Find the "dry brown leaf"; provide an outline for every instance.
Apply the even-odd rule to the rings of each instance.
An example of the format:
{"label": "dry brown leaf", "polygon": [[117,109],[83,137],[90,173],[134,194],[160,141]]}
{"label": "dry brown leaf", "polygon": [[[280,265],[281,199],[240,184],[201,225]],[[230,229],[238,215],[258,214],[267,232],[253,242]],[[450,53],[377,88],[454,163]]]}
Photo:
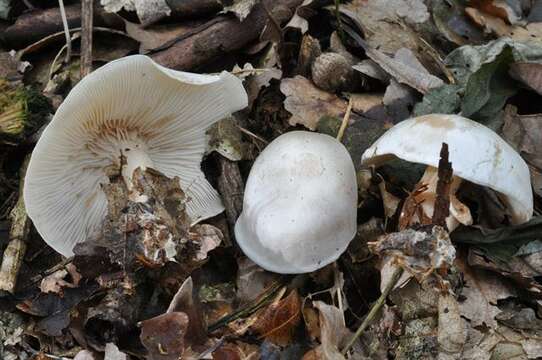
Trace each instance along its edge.
{"label": "dry brown leaf", "polygon": [[319,121],[322,117],[328,116],[341,118],[346,110],[347,102],[339,98],[335,95],[319,89],[309,80],[301,76],[297,76],[293,78],[283,79],[280,86],[280,90],[286,97],[284,104],[285,109],[293,115],[289,118],[289,123],[294,126],[300,124],[312,130],[316,130]]}
{"label": "dry brown leaf", "polygon": [[439,78],[430,74],[419,61],[411,50],[407,48],[399,48],[396,52],[394,58],[389,57],[383,51],[372,48],[366,50],[367,56],[377,63],[384,70],[399,82],[407,85],[417,90],[422,93],[425,93],[431,89],[442,86],[445,83]]}
{"label": "dry brown leaf", "polygon": [[514,63],[510,65],[510,75],[516,79],[522,82],[530,88],[535,91],[542,96],[542,63],[529,63],[525,62],[523,63]]}
{"label": "dry brown leaf", "polygon": [[466,327],[467,325],[461,316],[457,300],[452,295],[446,294],[440,294],[438,305],[438,332],[439,352],[443,352],[449,355],[456,355],[460,356],[467,340]]}
{"label": "dry brown leaf", "polygon": [[189,318],[185,313],[179,312],[170,312],[141,322],[141,330],[140,339],[142,343],[148,351],[148,356],[150,360],[178,360],[183,354],[185,347],[185,337],[189,324]]}
{"label": "dry brown leaf", "polygon": [[461,315],[471,321],[472,326],[481,326],[485,325],[494,329],[498,326],[495,318],[501,311],[497,306],[498,300],[505,299],[516,295],[515,291],[505,279],[491,272],[470,267],[466,263],[460,256],[456,260],[456,266],[462,271],[464,278],[464,286],[461,292],[462,300],[459,305]]}
{"label": "dry brown leaf", "polygon": [[502,130],[502,134],[506,141],[512,145],[522,156],[527,162],[531,169],[531,175],[534,191],[540,196],[542,196],[542,186],[537,186],[537,184],[542,185],[542,138],[540,134],[542,131],[542,114],[520,115],[517,114],[517,108],[509,104],[505,109],[504,114],[504,124]]}
{"label": "dry brown leaf", "polygon": [[254,300],[264,292],[272,283],[278,279],[277,274],[265,271],[248,258],[240,258],[238,261],[238,276],[236,284],[237,288],[237,298],[242,303],[247,303]]}
{"label": "dry brown leaf", "polygon": [[191,277],[188,277],[183,283],[173,298],[166,312],[167,313],[172,313],[181,312],[187,315],[190,322],[185,332],[186,336],[186,340],[192,344],[202,344],[206,342],[207,338],[203,317],[203,313],[199,299],[194,296],[193,291],[193,282]]}
{"label": "dry brown leaf", "polygon": [[237,342],[233,343],[226,343],[222,345],[212,353],[213,360],[256,360],[260,359],[260,352],[258,346],[241,342]]}
{"label": "dry brown leaf", "polygon": [[347,342],[351,338],[352,334],[345,325],[343,321],[343,315],[340,309],[336,307],[320,301],[316,301],[312,304],[319,310],[319,321],[321,332],[320,341],[321,345],[314,350],[315,354],[307,355],[305,356],[312,356],[316,355],[315,359],[326,360],[343,360],[344,356],[340,354],[340,350]]}
{"label": "dry brown leaf", "polygon": [[296,290],[292,290],[289,295],[284,298],[277,303],[274,303],[264,310],[261,315],[257,318],[256,322],[252,327],[260,336],[278,345],[284,346],[290,343],[294,332],[301,319],[301,300]]}
{"label": "dry brown leaf", "polygon": [[73,282],[69,282],[63,279],[68,275],[68,270],[61,269],[42,279],[40,286],[40,290],[44,293],[59,293],[62,297],[62,290],[64,287],[71,288],[77,287],[80,278],[79,279],[75,278]]}
{"label": "dry brown leaf", "polygon": [[379,93],[363,93],[359,94],[350,94],[350,98],[352,102],[352,109],[359,113],[369,112],[368,111],[376,107],[383,105],[383,99],[384,95]]}

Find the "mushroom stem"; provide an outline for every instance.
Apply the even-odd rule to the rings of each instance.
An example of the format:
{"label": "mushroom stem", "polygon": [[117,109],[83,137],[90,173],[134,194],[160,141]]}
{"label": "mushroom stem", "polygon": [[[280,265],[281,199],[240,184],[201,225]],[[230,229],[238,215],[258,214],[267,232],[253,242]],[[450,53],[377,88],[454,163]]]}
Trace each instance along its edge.
{"label": "mushroom stem", "polygon": [[153,168],[154,164],[153,162],[144,149],[143,149],[138,145],[133,146],[125,147],[122,153],[125,161],[122,162],[122,169],[121,173],[127,185],[128,189],[132,189],[132,176],[134,172],[138,167],[144,170],[148,167]]}
{"label": "mushroom stem", "polygon": [[[461,185],[462,179],[457,176],[453,176],[451,185],[450,186],[450,214],[446,219],[446,224],[450,232],[459,226],[459,224],[468,225],[472,224],[472,217],[469,208],[458,199],[455,195]],[[422,185],[428,186],[426,190],[418,195],[415,196],[416,203],[421,203],[421,208],[426,219],[431,219],[433,215],[436,198],[436,190],[438,179],[438,169],[429,165],[425,171],[416,188]],[[412,222],[424,222],[416,215],[412,220]]]}

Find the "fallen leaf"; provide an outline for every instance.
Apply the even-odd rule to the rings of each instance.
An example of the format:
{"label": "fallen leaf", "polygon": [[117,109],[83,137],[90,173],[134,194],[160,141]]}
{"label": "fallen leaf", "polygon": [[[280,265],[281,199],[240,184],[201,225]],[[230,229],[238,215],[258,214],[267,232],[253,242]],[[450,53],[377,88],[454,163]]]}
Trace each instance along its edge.
{"label": "fallen leaf", "polygon": [[255,345],[241,342],[229,342],[222,345],[212,353],[213,360],[256,360],[260,358],[260,354],[259,347]]}
{"label": "fallen leaf", "polygon": [[245,257],[238,259],[238,272],[236,285],[237,289],[237,297],[241,303],[248,303],[254,300],[259,296],[274,282],[278,279],[277,274],[266,271],[249,259]]}
{"label": "fallen leaf", "polygon": [[430,89],[439,87],[444,84],[441,79],[430,74],[419,61],[411,50],[406,48],[399,48],[396,52],[394,58],[389,57],[381,51],[371,48],[366,49],[366,55],[375,62],[385,71],[399,82],[407,85],[417,90],[422,93],[427,93]]}
{"label": "fallen leaf", "polygon": [[123,9],[127,11],[136,11],[138,17],[142,24],[146,26],[156,22],[170,15],[171,10],[165,0],[101,0],[100,2],[106,11],[116,13]]}
{"label": "fallen leaf", "polygon": [[291,343],[293,334],[297,326],[301,320],[301,301],[296,290],[292,290],[289,295],[266,308],[256,320],[252,327],[260,336],[276,344],[283,346]]}
{"label": "fallen leaf", "polygon": [[325,303],[321,301],[314,301],[313,305],[319,312],[319,321],[321,332],[320,338],[321,346],[315,349],[316,353],[319,355],[318,359],[324,359],[335,360],[344,359],[344,355],[341,355],[340,351],[351,338],[352,334],[345,325],[343,321],[343,315],[339,308]]}
{"label": "fallen leaf", "polygon": [[315,8],[321,6],[317,0],[304,0],[302,4],[297,7],[295,13],[285,27],[286,28],[292,28],[299,29],[303,35],[308,31],[309,25],[307,19],[315,14],[316,12]]}
{"label": "fallen leaf", "polygon": [[238,21],[243,21],[250,13],[253,7],[257,4],[259,0],[219,0],[223,6],[223,13],[232,13],[240,20]]}
{"label": "fallen leaf", "polygon": [[221,230],[216,227],[209,224],[197,224],[191,228],[190,233],[190,240],[195,244],[199,246],[197,250],[195,255],[195,259],[199,261],[205,260],[208,256],[208,253],[212,250],[216,248],[223,242],[224,236],[221,231]]}
{"label": "fallen leaf", "polygon": [[495,318],[501,311],[497,306],[497,301],[515,296],[515,291],[505,279],[487,271],[473,268],[469,266],[459,257],[456,261],[456,265],[463,274],[464,278],[464,286],[461,292],[463,301],[459,302],[460,315],[471,321],[472,326],[487,326],[493,329],[497,329],[497,322]]}
{"label": "fallen leaf", "polygon": [[292,114],[289,120],[290,125],[295,125],[300,124],[312,130],[316,129],[319,121],[322,117],[327,116],[340,118],[346,110],[347,102],[339,98],[335,95],[319,89],[309,80],[301,76],[297,76],[293,78],[283,79],[280,86],[281,91],[286,97],[284,104],[285,109]]}
{"label": "fallen leaf", "polygon": [[443,352],[446,354],[454,354],[461,355],[467,340],[467,336],[466,329],[467,325],[461,316],[457,300],[451,294],[440,294],[438,304],[438,332],[439,352]]}
{"label": "fallen leaf", "polygon": [[511,76],[520,81],[526,85],[533,90],[542,95],[542,64],[540,63],[517,62],[510,65],[510,72]]}
{"label": "fallen leaf", "polygon": [[150,360],[178,360],[183,354],[185,347],[185,338],[189,324],[189,318],[185,313],[179,312],[171,312],[140,322],[141,329],[140,340],[147,350]]}
{"label": "fallen leaf", "polygon": [[191,277],[188,277],[183,283],[173,298],[165,314],[176,313],[181,313],[186,314],[189,321],[188,325],[184,330],[184,339],[190,344],[202,344],[206,342],[207,338],[207,334],[202,309],[199,300],[195,295],[193,289],[193,282]]}
{"label": "fallen leaf", "polygon": [[105,349],[104,360],[129,360],[129,359],[128,355],[121,351],[119,349],[115,344],[111,343],[107,343],[105,347]]}

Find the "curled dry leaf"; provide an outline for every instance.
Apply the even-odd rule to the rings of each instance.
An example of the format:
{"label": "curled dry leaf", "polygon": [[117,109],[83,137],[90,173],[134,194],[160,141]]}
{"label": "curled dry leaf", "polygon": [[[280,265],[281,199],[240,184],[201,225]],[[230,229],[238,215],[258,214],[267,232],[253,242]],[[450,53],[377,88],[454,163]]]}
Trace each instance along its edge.
{"label": "curled dry leaf", "polygon": [[233,13],[240,20],[238,21],[243,21],[250,13],[253,7],[257,4],[259,0],[219,0],[223,5],[223,13]]}
{"label": "curled dry leaf", "polygon": [[293,115],[289,118],[289,123],[294,126],[300,124],[312,130],[316,129],[320,119],[325,116],[335,117],[340,118],[346,110],[347,102],[334,95],[319,89],[309,80],[301,76],[297,76],[293,78],[283,79],[280,86],[280,90],[286,97],[284,104],[285,109]]}
{"label": "curled dry leaf", "polygon": [[260,336],[276,344],[284,346],[290,343],[297,327],[301,320],[301,300],[296,290],[292,290],[287,297],[272,304],[261,313],[252,327]]}
{"label": "curled dry leaf", "polygon": [[212,354],[213,360],[256,360],[260,358],[260,351],[258,346],[241,342],[235,342],[231,343],[226,343],[218,347]]}
{"label": "curled dry leaf", "polygon": [[542,64],[533,62],[517,62],[510,65],[510,75],[523,83],[533,90],[542,95]]}

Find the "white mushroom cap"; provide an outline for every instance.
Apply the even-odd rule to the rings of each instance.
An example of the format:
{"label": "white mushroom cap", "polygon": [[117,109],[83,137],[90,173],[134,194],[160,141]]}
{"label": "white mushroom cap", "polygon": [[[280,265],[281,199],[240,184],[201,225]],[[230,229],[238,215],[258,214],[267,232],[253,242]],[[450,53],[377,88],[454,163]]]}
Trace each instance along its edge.
{"label": "white mushroom cap", "polygon": [[452,164],[454,175],[476,184],[488,187],[498,192],[506,203],[511,216],[512,223],[517,224],[524,223],[532,217],[533,211],[533,199],[528,166],[517,152],[492,130],[478,123],[460,116],[454,115],[431,114],[402,121],[389,130],[362,154],[362,163],[366,165],[380,165],[394,156],[407,161],[438,167],[440,152],[443,141],[449,145],[449,159]]}
{"label": "white mushroom cap", "polygon": [[134,168],[150,166],[170,177],[179,176],[183,190],[188,194],[187,212],[193,222],[216,215],[224,209],[217,193],[206,180],[200,168],[200,163],[206,146],[205,131],[210,125],[247,105],[247,96],[240,80],[225,71],[219,75],[202,75],[170,70],[155,63],[147,56],[135,55],[110,62],[81,80],[71,91],[40,138],[32,155],[25,180],[24,197],[27,212],[44,240],[54,249],[65,256],[71,256],[74,245],[97,234],[107,211],[107,200],[99,184],[108,183],[106,169],[112,165],[120,167],[120,153],[126,157],[126,177],[130,177]]}
{"label": "white mushroom cap", "polygon": [[267,270],[279,273],[301,273],[314,271],[336,260],[345,250],[356,233],[357,187],[354,165],[348,152],[340,142],[327,135],[303,131],[293,131],[280,136],[267,146],[254,163],[248,178],[245,190],[243,211],[236,224],[235,229],[236,240],[246,255],[256,263]]}

